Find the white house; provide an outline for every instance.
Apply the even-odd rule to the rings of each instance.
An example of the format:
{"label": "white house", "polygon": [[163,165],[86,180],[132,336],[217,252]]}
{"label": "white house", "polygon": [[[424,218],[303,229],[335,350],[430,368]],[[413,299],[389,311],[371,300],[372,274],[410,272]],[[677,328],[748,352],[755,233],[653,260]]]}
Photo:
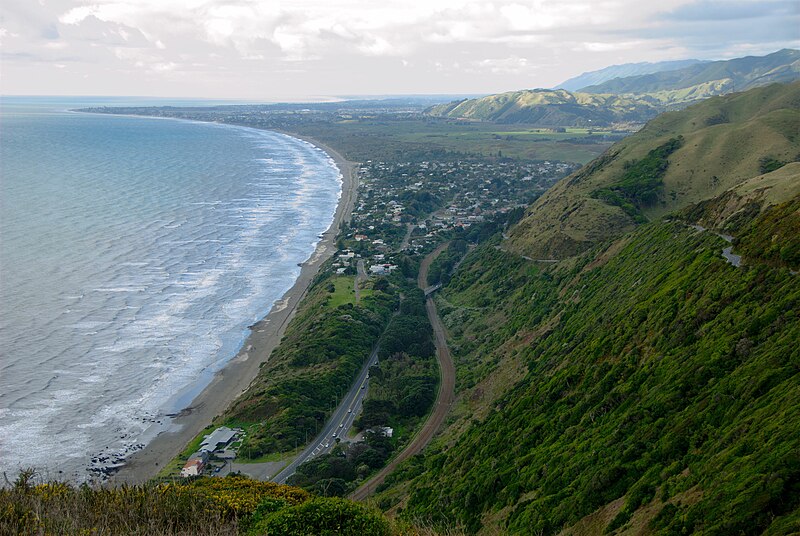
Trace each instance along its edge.
{"label": "white house", "polygon": [[208,462],[208,453],[203,451],[199,451],[192,455],[181,470],[181,476],[185,478],[202,474]]}

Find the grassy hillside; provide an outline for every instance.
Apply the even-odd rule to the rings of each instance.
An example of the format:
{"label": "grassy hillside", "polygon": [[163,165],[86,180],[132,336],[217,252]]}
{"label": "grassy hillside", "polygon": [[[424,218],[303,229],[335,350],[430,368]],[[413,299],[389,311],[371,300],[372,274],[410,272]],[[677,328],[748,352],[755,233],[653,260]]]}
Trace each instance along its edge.
{"label": "grassy hillside", "polygon": [[[586,250],[592,245],[628,232],[641,222],[719,195],[769,171],[784,174],[780,169],[784,164],[797,160],[800,155],[800,81],[787,85],[777,84],[740,93],[710,99],[679,112],[665,113],[648,123],[642,130],[614,145],[603,155],[556,185],[534,203],[505,246],[513,251],[537,259],[564,258]],[[648,195],[636,197],[631,190],[647,189]],[[672,149],[664,155],[667,146]]]}
{"label": "grassy hillside", "polygon": [[[403,516],[478,533],[545,534],[790,534],[800,530],[800,327],[800,279],[787,266],[764,261],[760,253],[745,257],[745,268],[734,268],[720,255],[727,242],[709,232],[700,232],[679,221],[660,221],[641,226],[608,247],[593,250],[564,263],[544,268],[488,244],[470,254],[439,298],[457,365],[459,400],[448,429],[424,457],[405,464],[379,498],[380,506],[403,512]],[[743,224],[741,235],[762,243],[766,235],[795,240],[797,198]]]}
{"label": "grassy hillside", "polygon": [[693,87],[712,82],[725,82],[729,87],[728,91],[741,91],[777,82],[791,82],[800,78],[800,50],[784,49],[762,57],[751,56],[729,60],[701,63],[678,69],[613,79],[600,84],[584,87],[580,91],[599,94],[626,94],[631,93],[640,94],[653,93],[668,90],[676,90]]}
{"label": "grassy hillside", "polygon": [[388,481],[376,501],[381,507],[415,520],[477,534],[797,534],[800,524],[800,237],[800,83],[770,86],[707,101],[681,112],[667,113],[560,183],[534,203],[506,240],[499,236],[470,252],[437,297],[456,365],[458,398],[447,428],[423,456],[405,463]]}

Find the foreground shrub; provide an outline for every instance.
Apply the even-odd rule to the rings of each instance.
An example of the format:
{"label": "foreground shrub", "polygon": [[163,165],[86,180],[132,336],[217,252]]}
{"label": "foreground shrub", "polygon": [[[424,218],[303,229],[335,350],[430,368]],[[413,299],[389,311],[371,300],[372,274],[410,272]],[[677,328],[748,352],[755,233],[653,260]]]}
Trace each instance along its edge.
{"label": "foreground shrub", "polygon": [[254,526],[249,532],[249,536],[270,536],[275,535],[298,536],[387,536],[391,534],[389,523],[381,515],[353,502],[337,498],[316,498],[299,505],[279,510]]}

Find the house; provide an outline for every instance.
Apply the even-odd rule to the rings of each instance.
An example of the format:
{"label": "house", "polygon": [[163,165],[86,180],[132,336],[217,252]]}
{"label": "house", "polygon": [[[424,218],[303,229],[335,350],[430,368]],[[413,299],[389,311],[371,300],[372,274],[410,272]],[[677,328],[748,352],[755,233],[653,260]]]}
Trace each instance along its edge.
{"label": "house", "polygon": [[198,476],[202,474],[205,469],[208,462],[208,453],[203,451],[198,451],[192,455],[181,470],[181,476],[185,478],[193,476]]}
{"label": "house", "polygon": [[387,271],[385,265],[381,264],[378,264],[370,266],[369,270],[371,274],[378,275],[383,275],[387,273]]}
{"label": "house", "polygon": [[220,445],[223,447],[227,446],[233,439],[235,437],[239,430],[234,430],[224,426],[218,428],[210,435],[206,436],[200,447],[200,451],[212,452],[218,449]]}
{"label": "house", "polygon": [[366,235],[360,234],[356,234],[354,237],[356,241],[361,241],[368,240],[368,238]]}
{"label": "house", "polygon": [[371,266],[370,266],[369,270],[371,274],[378,275],[384,275],[390,273],[396,269],[397,269],[397,265],[387,264],[376,264]]}

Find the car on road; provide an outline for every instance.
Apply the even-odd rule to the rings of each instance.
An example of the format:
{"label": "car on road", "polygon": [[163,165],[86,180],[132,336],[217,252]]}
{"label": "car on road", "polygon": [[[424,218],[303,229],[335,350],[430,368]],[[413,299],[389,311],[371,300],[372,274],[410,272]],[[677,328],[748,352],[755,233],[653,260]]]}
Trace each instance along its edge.
{"label": "car on road", "polygon": [[343,424],[342,422],[339,426],[340,429],[343,428]]}
{"label": "car on road", "polygon": [[365,385],[363,383],[361,386],[361,389],[365,389]]}
{"label": "car on road", "polygon": [[332,435],[333,438],[336,438],[337,437],[337,433],[335,431]]}
{"label": "car on road", "polygon": [[349,408],[348,411],[348,413],[352,413],[352,408]]}

